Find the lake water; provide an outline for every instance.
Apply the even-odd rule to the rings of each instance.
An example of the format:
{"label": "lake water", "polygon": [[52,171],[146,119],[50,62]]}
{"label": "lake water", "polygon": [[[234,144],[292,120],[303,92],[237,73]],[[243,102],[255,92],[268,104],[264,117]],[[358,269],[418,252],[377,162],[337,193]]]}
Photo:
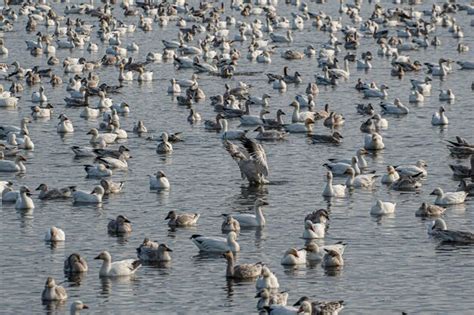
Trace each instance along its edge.
{"label": "lake water", "polygon": [[[189,111],[166,93],[170,78],[190,78],[192,70],[175,70],[172,63],[151,64],[146,67],[154,72],[154,81],[146,84],[126,83],[120,94],[110,96],[116,102],[127,101],[132,112],[121,120],[121,126],[129,132],[129,139],[124,141],[132,153],[128,172],[115,172],[112,179],[125,181],[124,191],[105,200],[102,207],[73,206],[71,201],[41,201],[34,197],[34,212],[15,211],[14,205],[2,204],[0,251],[2,313],[42,313],[48,310],[66,311],[72,301],[79,299],[90,306],[90,313],[119,314],[140,313],[249,314],[256,313],[255,284],[251,282],[233,283],[225,278],[225,260],[219,256],[201,255],[189,237],[193,234],[220,236],[221,214],[246,211],[258,196],[270,202],[265,209],[267,224],[263,230],[243,230],[239,236],[241,251],[237,257],[239,263],[263,261],[276,273],[282,290],[289,291],[289,305],[303,295],[322,300],[345,300],[345,314],[450,313],[468,314],[473,312],[472,285],[474,281],[474,247],[441,245],[428,237],[426,231],[428,222],[415,217],[414,213],[423,201],[435,202],[429,193],[438,186],[453,192],[458,185],[447,165],[469,162],[451,157],[444,141],[459,135],[472,141],[474,135],[471,84],[474,72],[456,70],[443,81],[434,77],[432,95],[419,105],[407,104],[411,78],[423,79],[423,71],[408,74],[400,80],[390,76],[390,60],[375,55],[370,72],[358,71],[352,63],[350,79],[334,88],[321,87],[316,102],[319,109],[327,102],[332,110],[345,114],[346,122],[341,131],[345,138],[341,146],[311,145],[303,134],[291,134],[287,141],[264,144],[268,159],[271,184],[256,189],[241,180],[238,167],[223,148],[219,135],[204,130],[204,124],[189,125],[186,120]],[[355,104],[364,101],[354,87],[358,78],[390,86],[389,101],[398,96],[411,110],[406,117],[388,117],[389,129],[383,132],[386,150],[368,157],[369,169],[384,173],[386,166],[410,163],[422,158],[428,162],[428,177],[419,193],[403,193],[392,191],[378,183],[372,191],[356,190],[345,198],[326,200],[321,195],[326,171],[322,164],[332,157],[351,157],[363,144],[364,135],[358,129],[364,118],[355,112]],[[52,120],[34,120],[29,127],[36,151],[27,153],[26,176],[15,176],[0,172],[0,180],[12,180],[16,187],[27,184],[32,190],[43,182],[55,188],[76,185],[79,189],[90,190],[99,181],[86,178],[82,165],[93,163],[92,159],[75,159],[69,146],[89,144],[87,131],[99,121],[79,118],[80,109],[65,107],[66,86],[54,87],[45,82],[46,94],[55,108]],[[288,47],[279,44],[269,66],[245,60],[247,42],[237,71],[259,73],[251,76],[237,76],[226,80],[201,74],[199,84],[208,98],[195,106],[205,120],[216,117],[208,97],[224,92],[224,82],[234,86],[240,81],[250,83],[254,94],[270,93],[272,117],[280,107],[287,113],[286,122],[292,118],[289,104],[321,70],[313,58],[287,62],[278,55]],[[279,263],[287,248],[302,246],[303,220],[306,214],[318,208],[327,208],[331,215],[330,227],[323,243],[347,242],[344,268],[337,274],[328,274],[320,265],[285,269]],[[171,265],[162,267],[143,266],[132,279],[102,280],[97,275],[102,262],[92,259],[103,250],[109,250],[114,260],[136,258],[136,249],[145,237],[167,244],[173,251]],[[458,42],[446,28],[436,27],[443,46],[406,53],[414,60],[437,62],[440,57],[472,61],[474,46],[470,17],[464,11],[456,14],[457,21],[464,29],[465,41],[472,51],[459,55],[455,48]],[[34,38],[35,33],[25,34],[26,18],[21,16],[15,24],[15,31],[3,34],[9,56],[0,56],[0,61],[9,64],[17,59],[23,67],[46,66],[47,56],[33,57],[26,50],[24,40]],[[176,39],[177,28],[171,23],[162,29],[156,24],[150,34],[139,30],[123,38],[124,46],[133,40],[140,45],[140,52],[131,55],[142,61],[149,51],[163,51],[162,39]],[[132,134],[133,123],[140,118],[155,136],[164,131],[182,131],[185,141],[174,145],[174,152],[166,157],[155,153],[156,144]],[[449,208],[444,216],[449,228],[474,231],[473,197],[463,205]],[[281,73],[284,64],[303,75],[304,83],[280,94],[267,84],[265,72]],[[40,296],[47,276],[52,276],[66,288],[69,296],[66,305],[42,305]],[[0,124],[19,124],[21,118],[30,114],[30,94],[40,88],[26,86],[16,110],[0,109]],[[164,219],[169,210],[198,212],[202,215],[196,228],[171,230]],[[63,273],[64,258],[77,251],[89,262],[89,272],[78,281],[70,281]],[[317,47],[328,40],[328,34],[315,30],[307,20],[305,30],[295,32],[292,47],[302,51],[309,43]],[[126,215],[132,222],[134,231],[126,239],[107,235],[107,222],[119,214]],[[149,191],[147,175],[163,169],[173,187],[166,194]],[[379,219],[369,216],[369,210],[377,198],[398,203],[394,216]],[[66,242],[54,248],[42,241],[46,230],[53,224],[66,232]],[[74,123],[75,133],[62,138],[54,131],[59,113],[66,113]],[[101,59],[107,45],[100,44],[100,52],[91,54],[84,50],[58,50],[56,55],[62,60],[67,56]],[[451,124],[444,128],[430,126],[431,115],[444,104]],[[97,70],[102,82],[117,84],[118,70],[112,66]],[[320,5],[309,3],[310,12],[323,11],[337,17],[338,3]],[[457,98],[454,104],[438,102],[438,89],[452,88]],[[358,52],[371,51],[375,54],[377,47],[372,38],[363,38]],[[277,11],[289,17],[298,8],[280,2]],[[137,22],[138,17],[124,17],[117,5],[114,14],[127,23]],[[374,7],[364,2],[361,16],[368,17]],[[244,18],[236,11],[227,11],[238,19],[252,21],[256,16]],[[315,133],[329,133],[319,121],[315,126]],[[65,4],[53,4],[60,14]],[[426,1],[419,9],[431,7],[431,1]],[[62,67],[54,66],[54,72],[62,75]],[[233,120],[230,128],[237,128],[238,120]],[[86,21],[96,21],[87,16],[80,16]],[[92,42],[100,43],[93,32]],[[387,1],[382,1],[383,6],[392,7]],[[3,80],[6,89],[11,84]],[[255,114],[260,108],[250,108]],[[38,31],[47,32],[43,25]],[[338,184],[346,179],[336,178]],[[231,39],[236,30],[231,28]]]}

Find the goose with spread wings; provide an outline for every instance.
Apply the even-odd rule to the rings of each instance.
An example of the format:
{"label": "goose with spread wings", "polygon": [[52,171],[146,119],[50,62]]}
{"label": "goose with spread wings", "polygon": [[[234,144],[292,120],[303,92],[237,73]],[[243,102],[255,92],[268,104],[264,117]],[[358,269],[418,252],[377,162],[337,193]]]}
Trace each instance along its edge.
{"label": "goose with spread wings", "polygon": [[251,139],[247,138],[244,135],[240,140],[244,148],[242,148],[226,140],[224,142],[224,146],[231,156],[237,163],[241,172],[242,179],[247,179],[251,185],[256,185],[265,184],[269,182],[266,178],[269,172],[268,167],[266,154],[263,146]]}

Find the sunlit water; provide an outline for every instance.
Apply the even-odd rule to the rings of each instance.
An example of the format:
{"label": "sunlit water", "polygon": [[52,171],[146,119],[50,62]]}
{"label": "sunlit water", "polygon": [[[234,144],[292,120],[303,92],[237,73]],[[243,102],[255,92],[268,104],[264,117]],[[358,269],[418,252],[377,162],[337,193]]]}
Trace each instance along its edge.
{"label": "sunlit water", "polygon": [[[342,129],[344,141],[342,146],[311,145],[303,135],[290,135],[287,141],[264,144],[269,162],[271,184],[258,188],[249,187],[240,178],[238,168],[222,147],[219,135],[205,131],[202,123],[191,126],[185,121],[189,110],[179,105],[166,92],[169,78],[190,78],[192,70],[175,71],[171,63],[147,65],[147,69],[154,70],[154,81],[147,84],[127,83],[120,94],[111,96],[115,102],[126,101],[131,105],[131,114],[121,118],[121,126],[129,132],[129,139],[123,142],[133,151],[128,172],[115,172],[113,179],[126,181],[123,193],[107,198],[101,207],[73,206],[71,200],[41,202],[35,197],[35,210],[30,213],[16,211],[13,205],[3,204],[1,208],[1,291],[3,313],[39,313],[48,309],[66,310],[71,301],[79,299],[90,305],[92,313],[252,313],[256,311],[255,286],[252,282],[234,283],[225,279],[225,261],[222,257],[201,255],[189,238],[192,234],[220,235],[221,214],[246,211],[259,196],[271,204],[265,208],[267,226],[262,230],[243,230],[238,238],[242,249],[237,258],[239,263],[263,261],[277,274],[282,289],[290,292],[289,304],[304,294],[316,299],[346,300],[346,314],[418,312],[431,313],[468,313],[474,309],[472,294],[474,258],[473,247],[439,245],[427,236],[426,227],[429,222],[415,217],[414,212],[423,201],[435,201],[429,194],[438,185],[446,191],[454,191],[457,185],[447,164],[468,163],[450,156],[444,141],[458,135],[471,139],[474,132],[471,89],[472,72],[456,70],[443,81],[434,78],[432,96],[419,105],[409,105],[410,113],[404,117],[388,117],[389,129],[383,133],[386,149],[375,156],[368,156],[369,168],[382,174],[387,166],[414,162],[419,159],[427,160],[429,176],[419,193],[403,193],[391,191],[378,183],[372,191],[356,190],[345,198],[325,200],[321,195],[324,185],[324,162],[331,157],[351,157],[364,142],[359,127],[364,118],[356,113],[355,103],[365,101],[354,88],[357,78],[389,85],[389,100],[398,97],[407,105],[411,78],[423,79],[424,72],[407,74],[402,80],[390,76],[390,60],[376,56],[371,71],[357,71],[352,63],[350,79],[335,88],[321,87],[317,102],[318,108],[329,102],[332,110],[345,114],[346,123]],[[52,187],[75,185],[80,189],[90,190],[99,181],[85,178],[83,165],[93,163],[92,159],[75,159],[69,146],[88,144],[87,130],[98,125],[96,120],[87,121],[79,117],[80,109],[64,107],[65,86],[54,88],[45,82],[46,94],[56,109],[52,119],[33,121],[29,128],[37,149],[27,153],[27,174],[23,177],[0,173],[0,180],[13,180],[16,188],[24,183],[33,189],[43,182]],[[209,96],[223,92],[225,82],[233,86],[242,81],[252,84],[252,92],[259,96],[265,91],[272,96],[270,108],[273,116],[279,107],[287,113],[286,122],[292,118],[289,104],[296,94],[304,92],[307,83],[314,80],[313,75],[320,71],[315,58],[287,62],[278,56],[288,47],[280,45],[270,65],[251,63],[245,59],[247,43],[237,72],[258,72],[252,76],[239,76],[226,80],[201,74],[199,84],[209,99],[194,106],[206,120],[216,116],[210,106]],[[324,244],[347,241],[344,269],[335,274],[328,274],[319,266],[284,269],[279,263],[286,248],[302,246],[303,218],[309,211],[326,207],[331,213],[331,222]],[[108,250],[115,260],[137,257],[135,250],[145,237],[165,243],[173,250],[170,266],[143,266],[132,279],[102,280],[97,276],[101,262],[92,259],[102,250]],[[414,61],[435,62],[442,56],[456,60],[473,60],[473,41],[470,17],[461,11],[455,18],[465,28],[463,41],[471,46],[471,52],[460,55],[454,50],[458,42],[445,28],[438,27],[436,33],[444,44],[437,48],[431,47],[408,53]],[[34,39],[34,33],[26,34],[24,30],[26,19],[22,16],[15,26],[17,31],[3,34],[10,55],[0,57],[1,62],[10,63],[17,59],[25,67],[36,65],[46,68],[47,56],[33,57],[26,51],[24,39]],[[143,61],[148,51],[162,51],[161,39],[174,39],[178,32],[172,21],[168,27],[162,28],[155,24],[152,33],[136,32],[123,38],[124,46],[134,40],[140,45],[140,52],[131,56]],[[131,133],[133,123],[140,118],[155,136],[164,131],[183,131],[185,142],[176,144],[171,155],[162,157],[155,152],[156,144]],[[281,73],[284,64],[303,75],[305,83],[298,86],[290,85],[287,92],[280,94],[268,86],[264,73]],[[445,217],[449,228],[473,231],[472,197],[464,205],[449,208]],[[52,276],[67,289],[69,297],[66,305],[42,305],[40,297],[47,276]],[[163,219],[170,210],[198,212],[202,215],[196,228],[171,231]],[[39,85],[25,88],[17,110],[0,110],[0,124],[18,124],[21,118],[30,114],[30,95]],[[72,252],[79,252],[89,263],[89,272],[79,279],[68,279],[63,272],[63,260]],[[293,47],[302,51],[309,43],[318,47],[328,39],[328,34],[316,31],[307,20],[305,31],[295,32]],[[107,222],[123,213],[133,222],[134,233],[124,239],[107,235]],[[147,175],[163,169],[173,186],[169,194],[149,191]],[[395,215],[380,219],[370,217],[369,210],[377,198],[398,203]],[[43,241],[44,233],[52,224],[65,230],[67,241],[55,249]],[[62,138],[55,132],[56,116],[64,111],[74,123],[75,133]],[[84,50],[57,50],[60,60],[69,55],[95,60],[102,57],[106,47],[101,44],[99,53],[91,54]],[[431,114],[445,104],[450,122],[448,128],[431,127]],[[104,67],[97,72],[104,83],[117,84],[118,70],[113,67]],[[440,103],[437,96],[440,88],[452,88],[457,98],[454,104]],[[317,5],[309,2],[310,12],[324,11],[337,16],[338,4]],[[377,49],[372,38],[363,38],[358,52]],[[277,11],[289,16],[297,8],[280,2]],[[124,17],[118,6],[114,13],[127,23],[137,22],[138,17]],[[328,129],[317,123],[315,133],[329,133]],[[373,6],[364,5],[362,17],[369,16]],[[245,18],[232,11],[237,18],[252,21],[255,17]],[[55,4],[59,12],[63,12],[64,4]],[[53,71],[60,75],[63,71],[58,65]],[[231,121],[231,128],[237,128],[238,121]],[[93,21],[89,16],[80,16],[87,21]],[[416,8],[430,8],[431,3]],[[92,42],[99,42],[94,32]],[[346,179],[336,178],[338,184]]]}

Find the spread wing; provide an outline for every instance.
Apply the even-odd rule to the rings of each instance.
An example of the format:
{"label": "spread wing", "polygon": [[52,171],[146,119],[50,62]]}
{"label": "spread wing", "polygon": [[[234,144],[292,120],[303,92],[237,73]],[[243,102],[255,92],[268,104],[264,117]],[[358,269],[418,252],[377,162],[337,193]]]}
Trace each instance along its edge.
{"label": "spread wing", "polygon": [[250,156],[255,162],[256,167],[259,172],[265,176],[268,176],[268,167],[266,154],[264,149],[263,146],[255,142],[254,140],[244,137],[241,141],[241,142],[247,151]]}

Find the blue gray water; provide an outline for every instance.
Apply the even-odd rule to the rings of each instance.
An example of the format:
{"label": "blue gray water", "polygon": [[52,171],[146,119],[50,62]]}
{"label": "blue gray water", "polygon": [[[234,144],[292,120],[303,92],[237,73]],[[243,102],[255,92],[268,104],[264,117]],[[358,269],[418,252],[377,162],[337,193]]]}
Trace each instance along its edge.
{"label": "blue gray water", "polygon": [[[390,85],[389,100],[398,97],[407,105],[411,78],[423,79],[424,72],[407,74],[402,80],[390,76],[389,59],[375,56],[370,72],[358,71],[351,65],[351,78],[335,88],[322,88],[316,100],[318,108],[329,102],[331,109],[344,114],[347,122],[342,129],[344,143],[340,146],[311,145],[303,135],[290,135],[287,141],[264,144],[269,162],[271,184],[258,188],[249,187],[241,180],[237,166],[224,149],[217,134],[204,131],[203,122],[192,126],[185,121],[189,112],[166,93],[169,78],[190,78],[191,70],[175,70],[171,63],[148,65],[156,80],[148,84],[128,83],[120,94],[111,96],[115,102],[127,101],[132,112],[121,120],[122,127],[130,133],[125,144],[133,151],[128,172],[115,172],[113,179],[126,181],[123,193],[107,198],[101,207],[73,206],[71,201],[39,201],[36,197],[34,212],[16,211],[13,205],[1,205],[0,253],[2,313],[41,313],[53,308],[63,313],[72,301],[79,299],[88,304],[92,313],[116,314],[141,313],[234,313],[247,314],[256,312],[255,283],[233,283],[225,279],[225,260],[221,257],[201,255],[189,238],[193,234],[220,235],[221,213],[245,212],[259,196],[270,203],[266,208],[267,226],[262,230],[243,230],[238,238],[242,248],[237,257],[239,263],[263,261],[277,274],[282,289],[289,292],[291,304],[303,295],[318,299],[346,300],[346,314],[391,313],[471,313],[474,307],[471,290],[474,279],[474,247],[441,245],[427,237],[426,227],[429,222],[415,217],[414,212],[423,201],[435,201],[429,193],[438,186],[449,192],[457,188],[447,163],[468,163],[450,156],[444,141],[459,135],[471,140],[474,133],[471,84],[473,72],[456,70],[443,81],[434,78],[432,96],[419,105],[409,105],[410,113],[404,117],[388,117],[389,129],[383,132],[386,149],[368,159],[370,169],[383,173],[387,165],[411,163],[423,158],[429,164],[428,177],[419,193],[402,193],[389,190],[378,183],[373,191],[356,190],[345,198],[327,201],[322,196],[325,170],[322,164],[330,157],[351,157],[363,144],[363,136],[358,127],[365,118],[356,113],[355,104],[364,100],[353,88],[358,78]],[[92,163],[91,159],[75,159],[69,146],[89,144],[88,128],[97,126],[98,120],[87,121],[79,117],[80,109],[64,107],[65,86],[54,88],[45,83],[46,94],[56,108],[52,120],[37,120],[30,124],[30,134],[36,146],[35,151],[27,153],[27,175],[14,177],[1,172],[0,180],[13,180],[16,187],[25,184],[33,189],[43,182],[52,187],[73,185],[89,191],[98,181],[86,178],[82,165]],[[265,91],[272,96],[270,108],[272,115],[281,107],[291,120],[289,104],[296,94],[301,93],[319,70],[316,60],[285,61],[279,57],[286,45],[280,45],[270,65],[252,63],[243,58],[239,62],[239,71],[258,71],[254,76],[239,76],[226,80],[200,74],[199,84],[209,99],[194,106],[206,120],[216,116],[210,105],[209,96],[222,93],[225,81],[234,87],[239,80],[253,85],[252,92],[259,96]],[[319,208],[328,208],[331,214],[331,224],[324,243],[347,242],[344,268],[336,275],[327,274],[321,266],[284,269],[279,262],[285,250],[294,246],[302,246],[303,218],[309,212]],[[115,260],[137,257],[135,250],[145,237],[165,243],[173,249],[171,266],[165,267],[143,266],[132,279],[100,280],[98,274],[101,263],[92,259],[102,250],[108,250]],[[455,18],[465,29],[463,41],[471,46],[471,52],[459,55],[455,49],[458,42],[445,28],[439,27],[436,32],[443,44],[437,48],[431,47],[408,53],[413,60],[436,62],[442,56],[457,60],[473,60],[474,43],[470,23],[472,17],[461,11]],[[18,60],[25,67],[37,66],[46,67],[47,56],[33,57],[26,51],[24,40],[35,36],[24,32],[25,17],[14,25],[17,31],[3,34],[11,54],[0,57],[0,62],[9,63]],[[175,145],[173,154],[165,157],[155,154],[155,143],[139,138],[131,132],[133,123],[141,118],[153,133],[182,131],[185,141]],[[140,30],[123,38],[125,45],[136,40],[141,50],[132,56],[143,61],[148,51],[162,51],[161,39],[174,39],[178,31],[171,21],[168,27],[161,28],[155,23],[153,33],[144,33]],[[280,94],[267,85],[265,72],[281,72],[284,64],[304,75],[304,83]],[[463,205],[449,208],[445,216],[448,226],[454,229],[474,230],[472,197]],[[42,305],[40,297],[47,276],[52,276],[67,289],[69,297],[65,305]],[[170,210],[198,212],[202,215],[196,228],[171,231],[163,219]],[[63,274],[63,260],[73,252],[79,252],[89,262],[89,272],[79,281],[69,281]],[[39,88],[26,86],[16,110],[0,109],[0,124],[18,124],[21,118],[30,114],[30,94]],[[295,32],[293,47],[302,50],[310,43],[318,47],[329,39],[326,33],[315,31],[307,21],[305,31]],[[107,222],[122,213],[132,220],[134,231],[127,239],[107,235]],[[173,186],[167,194],[149,191],[147,175],[163,169]],[[376,199],[398,203],[394,216],[377,219],[369,216],[369,210]],[[44,233],[53,224],[66,232],[66,242],[54,249],[43,241]],[[65,112],[74,123],[75,133],[62,138],[55,132],[56,116]],[[84,50],[58,50],[57,55],[61,60],[68,56],[99,60],[107,47],[101,44],[100,52],[91,54]],[[431,116],[442,104],[446,105],[449,127],[431,127]],[[118,69],[105,67],[97,71],[102,81],[117,84]],[[437,89],[452,88],[456,96],[455,104],[438,102]],[[309,2],[310,11],[322,11],[337,16],[338,4],[319,5]],[[363,37],[359,52],[369,50],[375,53],[377,48],[372,39]],[[297,8],[280,2],[278,10],[288,16]],[[319,122],[315,127],[316,133],[327,133],[327,129]],[[121,17],[125,23],[135,23],[139,17]],[[365,1],[362,16],[367,17],[371,11]],[[429,8],[432,1],[428,1],[415,9]],[[255,17],[245,18],[233,11],[237,18],[252,21]],[[65,4],[53,4],[61,13]],[[60,75],[63,71],[58,65],[53,70]],[[236,128],[238,121],[231,121],[231,128]],[[386,1],[381,1],[384,6],[394,6]],[[90,22],[90,16],[80,16]],[[0,82],[7,88],[10,82]],[[99,43],[95,33],[92,40]]]}

